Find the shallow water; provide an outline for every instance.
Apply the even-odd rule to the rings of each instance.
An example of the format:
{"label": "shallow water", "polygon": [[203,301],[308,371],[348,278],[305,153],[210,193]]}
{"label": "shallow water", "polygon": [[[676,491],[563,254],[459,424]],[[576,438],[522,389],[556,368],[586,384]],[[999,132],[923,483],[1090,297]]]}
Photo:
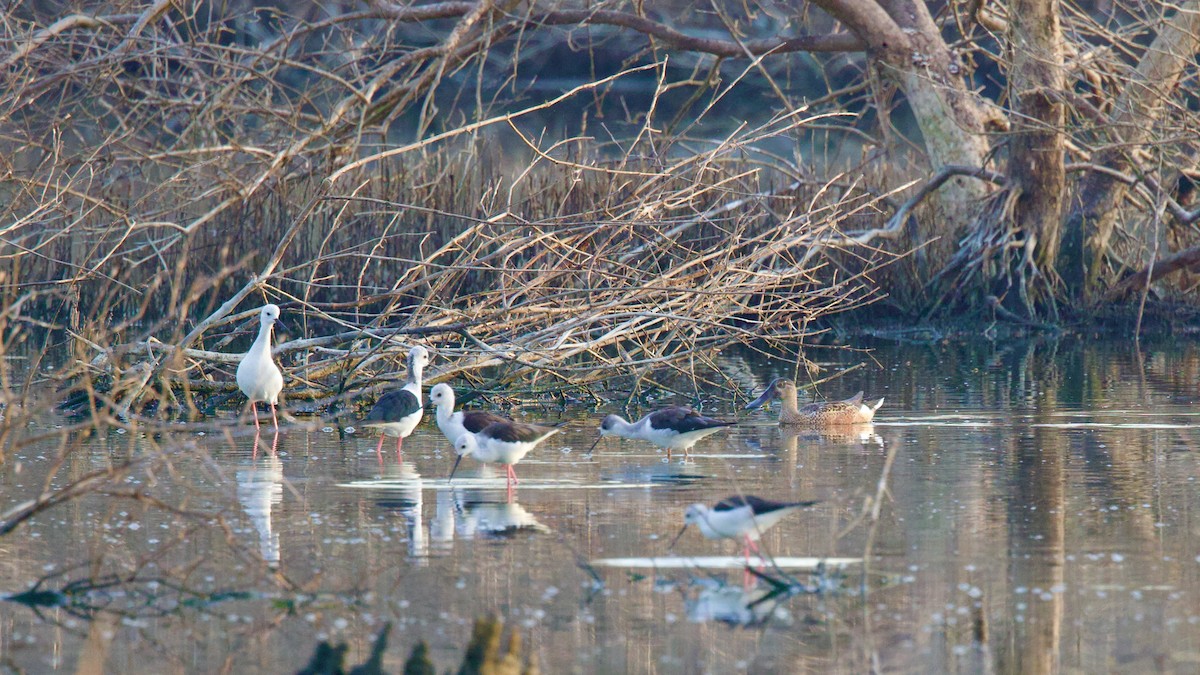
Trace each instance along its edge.
{"label": "shallow water", "polygon": [[[389,439],[379,459],[371,435],[292,426],[254,446],[253,427],[219,430],[210,423],[172,434],[119,433],[74,437],[60,469],[58,444],[29,447],[3,465],[3,510],[37,496],[53,470],[52,487],[129,459],[167,457],[132,471],[122,484],[54,506],[0,540],[0,590],[11,593],[92,580],[59,606],[0,605],[0,648],[7,666],[40,673],[102,663],[108,672],[290,672],[304,666],[319,640],[348,642],[350,664],[363,662],[384,623],[393,625],[384,667],[398,673],[413,644],[425,639],[440,670],[456,668],[475,619],[492,612],[518,628],[546,672],[1124,672],[1200,668],[1200,505],[1196,384],[1200,361],[1193,345],[1100,344],[1067,340],[1000,345],[873,343],[871,351],[810,351],[829,372],[854,369],[820,388],[832,399],[864,391],[888,398],[872,427],[839,433],[783,433],[768,412],[743,413],[739,404],[792,366],[742,353],[720,359],[725,375],[744,389],[742,399],[706,389],[704,412],[745,422],[700,443],[686,462],[637,441],[606,439],[589,455],[598,419],[620,407],[511,410],[523,419],[567,426],[516,467],[521,482],[508,501],[502,473],[465,460],[453,483],[446,481],[454,454],[429,417],[405,443],[401,464]],[[854,562],[815,579],[799,568],[786,572],[813,591],[761,601],[766,586],[746,587],[742,568],[652,565],[641,558],[741,555],[735,542],[709,542],[691,530],[668,552],[686,505],[742,492],[775,499],[819,499],[822,503],[789,517],[763,536],[763,550],[776,557],[860,558],[867,549],[871,518],[860,518],[876,492],[890,450],[896,450],[865,575]],[[600,560],[634,558],[609,567]]]}

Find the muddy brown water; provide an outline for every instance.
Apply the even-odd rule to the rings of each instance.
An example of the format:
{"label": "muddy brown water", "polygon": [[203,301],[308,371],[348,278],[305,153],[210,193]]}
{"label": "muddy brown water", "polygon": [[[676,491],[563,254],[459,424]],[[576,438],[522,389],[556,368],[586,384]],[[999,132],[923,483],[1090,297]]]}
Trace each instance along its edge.
{"label": "muddy brown water", "polygon": [[[169,452],[170,462],[133,474],[109,491],[141,491],[175,510],[112,495],[88,494],[52,508],[0,540],[0,591],[75,589],[61,605],[0,604],[0,649],[6,667],[27,672],[293,672],[305,664],[319,640],[348,643],[350,665],[363,661],[383,624],[393,625],[384,667],[398,673],[413,644],[424,639],[439,670],[456,668],[475,618],[492,613],[519,629],[546,672],[715,673],[748,672],[1192,672],[1200,667],[1200,454],[1197,349],[1188,342],[1142,345],[1064,339],[1013,344],[868,344],[870,352],[810,352],[830,373],[863,364],[820,390],[833,399],[861,390],[888,398],[872,427],[839,433],[783,433],[766,412],[744,413],[738,404],[790,366],[742,354],[721,358],[722,370],[745,389],[740,400],[723,391],[704,391],[705,412],[743,422],[698,444],[689,460],[670,460],[643,442],[607,439],[588,455],[599,419],[619,406],[514,411],[523,419],[567,425],[516,467],[521,483],[508,501],[500,473],[465,460],[461,478],[446,482],[454,454],[428,415],[397,459],[389,440],[380,459],[372,435],[285,426],[272,452],[269,431],[255,444],[253,427],[160,433],[114,431],[74,439],[51,487],[143,453]],[[708,541],[690,530],[669,553],[687,503],[709,502],[740,491],[776,499],[821,499],[821,504],[786,519],[762,537],[765,552],[787,557],[860,557],[867,546],[868,522],[855,522],[876,491],[889,449],[896,451],[870,559],[866,593],[853,566],[824,590],[756,604],[740,570],[593,566],[602,558],[739,555],[736,543]],[[25,448],[1,467],[4,511],[39,494],[59,451],[56,443]],[[47,416],[30,432],[51,429],[62,420]]]}

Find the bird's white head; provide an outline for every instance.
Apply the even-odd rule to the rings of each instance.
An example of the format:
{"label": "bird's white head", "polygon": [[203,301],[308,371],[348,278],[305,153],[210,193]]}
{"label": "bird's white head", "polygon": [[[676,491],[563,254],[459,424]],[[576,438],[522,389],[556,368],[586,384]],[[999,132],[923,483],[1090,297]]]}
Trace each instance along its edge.
{"label": "bird's white head", "polygon": [[410,372],[418,372],[422,370],[428,365],[430,358],[428,350],[421,346],[414,346],[410,351],[408,357],[408,365]]}
{"label": "bird's white head", "polygon": [[684,523],[678,533],[671,542],[668,549],[673,549],[675,545],[683,535],[689,525],[697,525],[705,521],[709,510],[707,506],[703,504],[697,503],[687,507],[684,514]]}
{"label": "bird's white head", "polygon": [[280,318],[280,308],[274,304],[265,304],[260,311],[260,323],[265,326],[271,326]]}
{"label": "bird's white head", "polygon": [[687,506],[684,515],[684,521],[685,527],[688,525],[696,525],[706,519],[709,509],[706,505],[698,503]]}
{"label": "bird's white head", "polygon": [[609,414],[602,421],[599,428],[599,432],[602,437],[612,435],[619,424],[624,422],[623,418],[614,414]]}
{"label": "bird's white head", "polygon": [[463,433],[458,439],[455,444],[455,450],[459,456],[473,455],[477,452],[478,448],[477,442],[473,434],[469,433]]}
{"label": "bird's white head", "polygon": [[452,411],[455,401],[455,396],[452,388],[447,383],[439,383],[430,390],[430,399],[433,404],[438,407],[448,406]]}

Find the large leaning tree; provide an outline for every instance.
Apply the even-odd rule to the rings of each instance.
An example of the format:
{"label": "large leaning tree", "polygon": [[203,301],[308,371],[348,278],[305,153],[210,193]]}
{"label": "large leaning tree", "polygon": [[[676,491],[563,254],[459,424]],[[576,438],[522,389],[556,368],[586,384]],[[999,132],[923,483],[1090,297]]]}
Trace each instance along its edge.
{"label": "large leaning tree", "polygon": [[[298,173],[325,176],[332,191],[351,190],[369,152],[356,145],[373,134],[385,140],[401,118],[414,129],[408,150],[456,125],[472,131],[471,117],[446,115],[447,97],[493,111],[502,91],[530,93],[530,70],[552,79],[555,66],[599,83],[613,71],[602,60],[638,64],[694,63],[689,73],[658,68],[659,88],[715,89],[721,78],[761,79],[781,110],[846,112],[852,122],[842,130],[864,148],[859,171],[877,181],[874,194],[888,194],[893,213],[877,226],[814,240],[820,249],[891,248],[893,254],[916,250],[912,305],[927,311],[989,307],[1043,321],[1145,290],[1174,272],[1185,289],[1200,256],[1195,227],[1200,211],[1190,207],[1197,142],[1196,54],[1200,35],[1200,0],[1153,4],[1115,0],[832,0],[646,1],[522,0],[294,3],[241,0],[222,3],[134,2],[79,4],[69,11],[55,3],[22,3],[4,12],[6,34],[0,54],[10,82],[4,115],[90,90],[114,142],[153,129],[172,134],[234,126],[276,134],[252,149],[237,143],[213,144],[257,164],[256,174],[205,190],[210,206],[176,225],[186,235]],[[171,162],[212,162],[212,150],[171,152]],[[114,94],[133,107],[122,111],[110,103]],[[809,76],[792,77],[802,64]]]}

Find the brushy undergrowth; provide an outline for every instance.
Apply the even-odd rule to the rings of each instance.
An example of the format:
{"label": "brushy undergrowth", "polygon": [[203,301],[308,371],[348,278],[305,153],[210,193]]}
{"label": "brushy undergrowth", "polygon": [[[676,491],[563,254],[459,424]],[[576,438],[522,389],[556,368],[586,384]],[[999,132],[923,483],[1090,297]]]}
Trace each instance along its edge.
{"label": "brushy undergrowth", "polygon": [[[713,113],[739,90],[697,65],[686,102],[666,79],[666,63],[653,57],[530,104],[494,71],[468,23],[436,45],[419,47],[412,31],[381,31],[390,21],[377,8],[324,20],[233,4],[221,15],[182,12],[171,3],[129,3],[126,15],[107,5],[99,24],[83,12],[39,31],[47,17],[9,13],[16,31],[6,45],[12,76],[0,95],[0,152],[5,158],[0,204],[4,346],[35,354],[21,381],[6,369],[2,377],[9,422],[51,388],[31,386],[50,377],[59,394],[101,424],[121,416],[192,417],[237,396],[232,374],[264,301],[281,304],[287,329],[275,353],[286,371],[288,400],[317,413],[400,378],[404,351],[416,341],[434,349],[433,381],[462,379],[557,393],[628,375],[637,383],[665,372],[702,380],[719,350],[766,340],[804,341],[821,318],[882,297],[871,276],[896,257],[870,246],[870,227],[897,208],[892,196],[864,183],[862,171],[815,176],[806,160],[769,151],[773,147],[799,148],[851,120],[842,112],[799,107],[727,127],[723,136],[711,137]],[[640,82],[646,108],[601,120],[605,100],[630,81]],[[546,123],[562,119],[569,134],[546,134]],[[503,57],[520,64],[520,50]]]}

